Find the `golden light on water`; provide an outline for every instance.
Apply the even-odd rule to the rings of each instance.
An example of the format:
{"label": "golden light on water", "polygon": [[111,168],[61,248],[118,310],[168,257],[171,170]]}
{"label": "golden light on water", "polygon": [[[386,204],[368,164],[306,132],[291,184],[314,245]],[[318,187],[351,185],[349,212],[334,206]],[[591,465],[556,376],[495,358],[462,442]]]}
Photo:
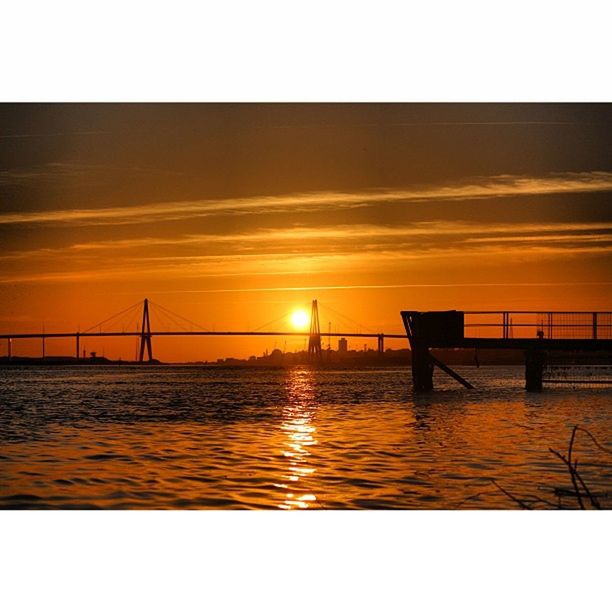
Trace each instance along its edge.
{"label": "golden light on water", "polygon": [[298,309],[291,313],[290,318],[291,325],[297,330],[301,330],[305,329],[309,326],[310,322],[310,317],[307,311],[303,309]]}
{"label": "golden light on water", "polygon": [[284,437],[283,447],[281,453],[287,464],[287,469],[283,478],[285,482],[279,483],[277,487],[285,490],[285,497],[277,506],[282,509],[308,509],[317,499],[316,495],[307,488],[307,478],[313,475],[316,470],[311,464],[311,447],[317,444],[315,437],[317,427],[312,423],[314,403],[313,373],[305,368],[291,371],[288,381],[290,402],[284,411],[284,417],[281,427]]}

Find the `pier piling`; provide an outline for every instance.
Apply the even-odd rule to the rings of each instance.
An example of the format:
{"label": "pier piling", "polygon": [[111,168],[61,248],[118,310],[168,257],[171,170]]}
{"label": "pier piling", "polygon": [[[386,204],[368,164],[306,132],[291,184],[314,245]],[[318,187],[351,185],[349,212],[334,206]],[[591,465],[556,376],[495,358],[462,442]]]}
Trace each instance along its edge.
{"label": "pier piling", "polygon": [[541,392],[543,388],[543,373],[546,360],[546,352],[536,349],[525,351],[525,390],[532,392]]}

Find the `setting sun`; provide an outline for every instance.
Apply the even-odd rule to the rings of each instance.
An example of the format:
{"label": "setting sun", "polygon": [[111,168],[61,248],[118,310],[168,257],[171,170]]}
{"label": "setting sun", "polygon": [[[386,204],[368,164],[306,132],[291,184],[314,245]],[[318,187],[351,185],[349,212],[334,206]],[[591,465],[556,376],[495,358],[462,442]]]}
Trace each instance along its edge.
{"label": "setting sun", "polygon": [[307,312],[302,309],[300,309],[293,312],[290,316],[290,320],[293,327],[297,329],[305,329],[309,324],[310,318]]}

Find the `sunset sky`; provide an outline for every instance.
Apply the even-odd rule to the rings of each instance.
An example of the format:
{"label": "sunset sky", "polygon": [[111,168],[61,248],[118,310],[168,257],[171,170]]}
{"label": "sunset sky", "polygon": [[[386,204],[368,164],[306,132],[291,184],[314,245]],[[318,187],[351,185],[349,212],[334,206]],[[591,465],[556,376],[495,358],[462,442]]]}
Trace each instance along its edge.
{"label": "sunset sky", "polygon": [[[402,331],[399,309],[612,309],[612,105],[481,104],[321,105],[251,104],[229,105],[4,105],[0,107],[0,326],[2,332],[71,331],[86,328],[145,297],[210,329],[252,330],[279,319],[264,329],[290,329],[288,315],[314,298],[320,301],[321,329],[337,331]],[[155,357],[168,360],[209,359],[226,356],[243,357],[274,348],[302,349],[302,340],[154,339]],[[135,341],[106,341],[86,345],[111,357],[134,358]],[[13,354],[40,354],[39,343],[14,342]],[[47,353],[73,354],[72,343],[48,342]],[[0,341],[0,354],[6,354],[6,342]]]}

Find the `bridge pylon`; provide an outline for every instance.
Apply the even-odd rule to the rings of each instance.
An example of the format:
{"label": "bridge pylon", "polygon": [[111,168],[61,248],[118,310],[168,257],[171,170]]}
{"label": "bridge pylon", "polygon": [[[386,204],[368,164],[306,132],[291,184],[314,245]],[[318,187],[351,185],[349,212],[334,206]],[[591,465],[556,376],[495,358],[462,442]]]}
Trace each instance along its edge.
{"label": "bridge pylon", "polygon": [[146,297],[143,304],[143,313],[141,330],[140,341],[139,362],[144,363],[144,356],[145,348],[146,346],[149,362],[153,361],[151,338],[150,319],[149,315],[148,300]]}
{"label": "bridge pylon", "polygon": [[322,356],[321,338],[320,331],[320,326],[317,301],[315,298],[312,302],[310,329],[308,348],[308,355],[311,360],[320,360]]}

